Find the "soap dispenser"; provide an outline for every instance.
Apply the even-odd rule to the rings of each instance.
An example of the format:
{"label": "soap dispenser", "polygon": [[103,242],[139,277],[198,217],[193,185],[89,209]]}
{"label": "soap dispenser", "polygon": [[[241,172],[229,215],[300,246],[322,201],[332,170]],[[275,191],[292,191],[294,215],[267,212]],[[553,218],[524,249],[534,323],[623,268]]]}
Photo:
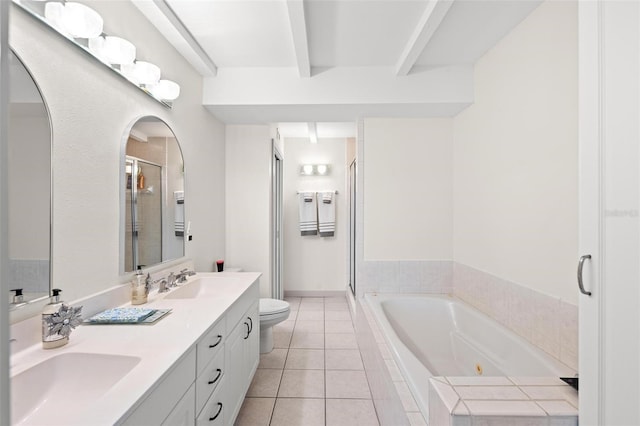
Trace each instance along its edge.
{"label": "soap dispenser", "polygon": [[12,289],[11,291],[15,293],[12,299],[11,305],[15,305],[24,304],[24,299],[23,290],[22,288],[18,288],[16,289]]}
{"label": "soap dispenser", "polygon": [[50,299],[50,303],[45,306],[42,313],[42,343],[44,349],[53,349],[67,344],[69,339],[67,335],[60,334],[54,330],[58,318],[63,307],[63,303],[60,299],[60,289],[52,289],[52,295]]}
{"label": "soap dispenser", "polygon": [[141,268],[138,268],[136,274],[132,280],[131,299],[131,305],[138,305],[147,303],[148,299],[148,295],[149,289],[145,277]]}

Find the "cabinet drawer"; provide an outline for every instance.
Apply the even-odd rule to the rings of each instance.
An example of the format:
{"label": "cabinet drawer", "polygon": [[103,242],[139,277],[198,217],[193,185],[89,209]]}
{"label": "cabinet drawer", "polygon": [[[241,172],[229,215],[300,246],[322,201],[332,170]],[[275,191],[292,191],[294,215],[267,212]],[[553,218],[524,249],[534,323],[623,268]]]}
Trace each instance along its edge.
{"label": "cabinet drawer", "polygon": [[220,426],[225,425],[225,417],[226,413],[224,403],[225,405],[224,396],[225,398],[224,389],[226,385],[224,377],[221,383],[206,403],[196,420],[196,426]]}
{"label": "cabinet drawer", "polygon": [[197,373],[199,376],[204,369],[218,353],[222,347],[227,334],[225,323],[226,318],[222,317],[205,335],[197,344]]}
{"label": "cabinet drawer", "polygon": [[203,370],[196,379],[196,413],[199,413],[213,392],[218,386],[222,380],[225,372],[225,351],[220,349],[214,358]]}

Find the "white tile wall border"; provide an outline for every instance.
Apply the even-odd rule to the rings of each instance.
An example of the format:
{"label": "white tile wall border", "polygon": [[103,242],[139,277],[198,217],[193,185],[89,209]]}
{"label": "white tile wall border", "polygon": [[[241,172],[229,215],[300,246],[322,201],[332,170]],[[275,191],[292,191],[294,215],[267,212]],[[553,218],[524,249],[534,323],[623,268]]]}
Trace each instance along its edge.
{"label": "white tile wall border", "polygon": [[359,280],[356,287],[359,298],[368,293],[396,293],[449,294],[453,292],[453,261],[446,260],[387,261],[383,260],[377,261],[364,260],[360,263],[359,274]]}

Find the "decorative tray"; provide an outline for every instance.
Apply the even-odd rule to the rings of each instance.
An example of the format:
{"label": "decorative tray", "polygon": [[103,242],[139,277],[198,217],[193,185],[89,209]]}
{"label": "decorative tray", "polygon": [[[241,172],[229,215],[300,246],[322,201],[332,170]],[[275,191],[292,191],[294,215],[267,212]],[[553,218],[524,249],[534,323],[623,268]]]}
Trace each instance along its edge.
{"label": "decorative tray", "polygon": [[114,308],[99,313],[86,320],[82,323],[92,325],[117,324],[153,324],[171,311],[171,309],[159,309],[137,308]]}

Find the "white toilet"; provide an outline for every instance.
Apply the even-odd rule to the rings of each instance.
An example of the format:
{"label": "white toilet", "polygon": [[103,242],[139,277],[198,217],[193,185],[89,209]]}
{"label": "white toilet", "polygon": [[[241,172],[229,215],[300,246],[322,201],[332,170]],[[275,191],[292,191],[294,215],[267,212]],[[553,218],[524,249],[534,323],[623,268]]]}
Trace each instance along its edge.
{"label": "white toilet", "polygon": [[272,351],[274,343],[273,342],[273,332],[272,327],[288,318],[290,313],[290,306],[288,302],[281,300],[266,298],[261,298],[259,301],[260,327],[260,353],[268,353]]}

